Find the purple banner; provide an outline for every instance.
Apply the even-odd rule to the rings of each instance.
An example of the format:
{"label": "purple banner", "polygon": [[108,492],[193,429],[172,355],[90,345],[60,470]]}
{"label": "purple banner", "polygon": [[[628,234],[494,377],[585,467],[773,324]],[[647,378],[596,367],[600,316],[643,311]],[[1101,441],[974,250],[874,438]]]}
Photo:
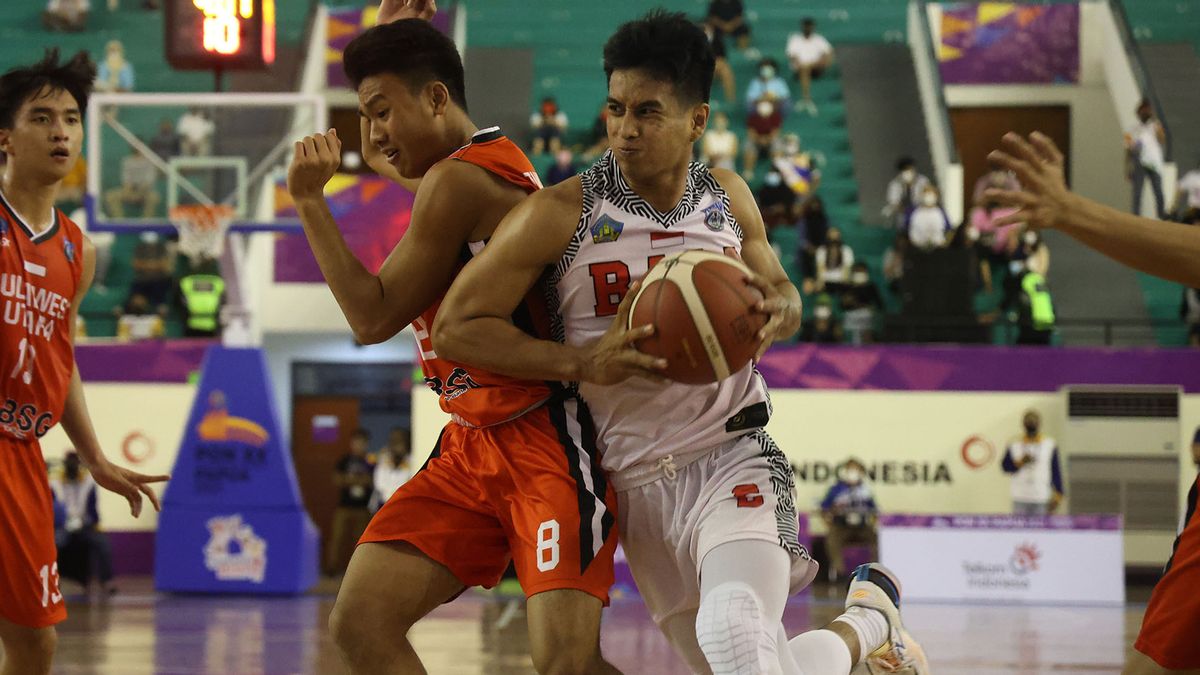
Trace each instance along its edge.
{"label": "purple banner", "polygon": [[185,383],[192,373],[199,370],[207,349],[218,342],[210,339],[188,339],[148,340],[129,343],[95,344],[80,343],[75,350],[76,361],[82,378],[85,382],[136,382]]}
{"label": "purple banner", "polygon": [[[375,7],[366,8],[358,7],[329,9],[327,24],[327,47],[326,51],[327,69],[327,87],[333,89],[351,87],[342,67],[342,59],[345,48],[352,40],[374,24],[377,11]],[[453,10],[437,12],[431,23],[443,33],[449,34],[453,23]]]}
{"label": "purple banner", "polygon": [[1029,5],[996,2],[970,3],[943,3],[939,57],[943,82],[947,84],[1074,83],[1078,81],[1080,67],[1079,4]]}
{"label": "purple banner", "polygon": [[891,346],[833,347],[804,344],[770,349],[758,366],[770,387],[808,389],[928,391],[1057,391],[1065,385],[1174,385],[1192,393],[1200,392],[1200,350],[947,346]]}
{"label": "purple banner", "polygon": [[[375,274],[407,229],[410,221],[414,195],[406,189],[379,176],[339,174],[326,187],[326,197],[335,219],[348,245],[368,270]],[[303,233],[279,235],[276,239],[274,280],[278,283],[323,283],[323,277]],[[277,186],[277,217],[296,217],[296,212],[284,186]]]}
{"label": "purple banner", "polygon": [[1094,530],[1121,531],[1123,525],[1122,516],[1110,514],[1041,516],[990,515],[908,515],[895,514],[880,516],[879,520],[881,527],[899,527],[937,529],[1050,530]]}

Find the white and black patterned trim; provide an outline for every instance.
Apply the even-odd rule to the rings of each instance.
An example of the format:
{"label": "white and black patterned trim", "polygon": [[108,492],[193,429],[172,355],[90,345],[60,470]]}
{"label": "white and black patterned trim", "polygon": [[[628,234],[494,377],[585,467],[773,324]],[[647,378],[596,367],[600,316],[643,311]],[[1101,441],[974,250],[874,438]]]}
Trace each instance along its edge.
{"label": "white and black patterned trim", "polygon": [[[583,200],[580,217],[575,233],[557,264],[552,267],[548,285],[552,287],[557,285],[569,270],[583,243],[590,234],[590,227],[592,216],[597,204],[594,192],[591,188],[587,172],[582,176],[582,194]],[[554,307],[558,306],[557,301]]]}
{"label": "white and black patterned trim", "polygon": [[760,429],[747,435],[759,444],[762,455],[768,462],[772,489],[777,499],[775,512],[780,546],[794,556],[807,557],[809,553],[798,543],[798,520],[795,504],[795,485],[791,467],[786,457],[770,436],[764,430]]}
{"label": "white and black patterned trim", "polygon": [[[632,189],[621,174],[619,166],[610,149],[584,175],[583,183],[585,191],[591,191],[625,211],[657,223],[668,228],[694,213],[706,192],[710,192],[722,199],[725,209],[729,212],[728,198],[707,167],[699,162],[692,162],[689,167],[684,195],[678,204],[668,212],[659,212]],[[740,227],[734,222],[734,231],[741,237]]]}

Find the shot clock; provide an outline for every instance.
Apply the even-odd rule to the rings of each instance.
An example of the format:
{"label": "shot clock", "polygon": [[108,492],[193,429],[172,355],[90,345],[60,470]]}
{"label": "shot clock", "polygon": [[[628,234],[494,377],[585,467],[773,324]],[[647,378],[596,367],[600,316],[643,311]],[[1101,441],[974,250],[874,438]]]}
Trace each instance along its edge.
{"label": "shot clock", "polygon": [[167,61],[175,68],[186,70],[212,70],[217,71],[265,69],[275,61],[276,49],[276,29],[275,0],[167,0],[165,15],[165,36]]}

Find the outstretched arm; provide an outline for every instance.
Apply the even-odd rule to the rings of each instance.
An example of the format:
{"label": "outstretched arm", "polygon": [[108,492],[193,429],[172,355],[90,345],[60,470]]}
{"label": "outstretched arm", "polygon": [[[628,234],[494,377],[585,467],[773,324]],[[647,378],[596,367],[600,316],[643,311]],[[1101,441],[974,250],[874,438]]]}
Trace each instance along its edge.
{"label": "outstretched arm", "polygon": [[1012,132],[1003,138],[1005,149],[993,151],[988,157],[994,164],[1013,170],[1022,184],[1019,190],[988,190],[985,195],[1019,211],[996,221],[999,226],[1024,222],[1035,228],[1056,228],[1094,249],[1124,264],[1144,272],[1194,287],[1200,285],[1200,229],[1183,224],[1154,220],[1125,213],[1080,196],[1067,189],[1063,173],[1064,157],[1050,138],[1035,131],[1027,140]]}
{"label": "outstretched arm", "polygon": [[462,269],[441,306],[432,333],[434,349],[440,356],[514,377],[560,381],[587,381],[612,385],[633,375],[653,375],[666,363],[632,349],[633,342],[652,333],[650,326],[627,330],[628,312],[637,288],[630,289],[612,326],[603,338],[587,346],[573,346],[532,337],[513,325],[510,317],[546,269],[560,259],[574,233],[582,205],[581,187],[577,178],[535,194],[508,214],[483,252]]}
{"label": "outstretched arm", "polygon": [[[61,419],[62,426],[84,463],[91,472],[96,483],[106,489],[122,496],[128,501],[133,517],[139,516],[145,495],[157,511],[160,507],[158,497],[149,484],[169,480],[169,475],[146,475],[112,464],[102,452],[87,406],[79,373],[77,366],[72,373],[67,399]],[[83,269],[79,285],[68,319],[70,327],[72,344],[74,344],[76,319],[79,307],[93,280],[95,268],[95,248],[85,236],[83,243]]]}

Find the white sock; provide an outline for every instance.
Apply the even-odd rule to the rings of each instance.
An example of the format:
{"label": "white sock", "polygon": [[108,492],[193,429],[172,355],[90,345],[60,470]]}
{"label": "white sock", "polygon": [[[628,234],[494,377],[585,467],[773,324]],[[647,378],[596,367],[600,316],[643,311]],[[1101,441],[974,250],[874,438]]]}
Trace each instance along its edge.
{"label": "white sock", "polygon": [[889,637],[889,626],[886,616],[880,611],[870,608],[854,606],[849,608],[840,616],[833,620],[843,622],[849,625],[858,636],[860,643],[860,662],[877,649],[884,645]]}
{"label": "white sock", "polygon": [[831,631],[822,629],[808,632],[797,636],[788,642],[788,649],[803,673],[817,675],[848,675],[854,665],[851,661],[850,650],[841,636]]}

